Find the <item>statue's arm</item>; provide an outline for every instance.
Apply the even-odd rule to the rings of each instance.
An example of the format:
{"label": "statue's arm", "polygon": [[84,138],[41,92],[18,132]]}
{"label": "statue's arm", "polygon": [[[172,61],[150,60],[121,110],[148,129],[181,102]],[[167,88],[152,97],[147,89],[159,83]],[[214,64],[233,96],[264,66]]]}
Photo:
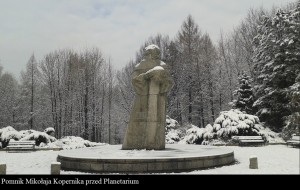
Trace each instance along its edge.
{"label": "statue's arm", "polygon": [[134,89],[135,90],[137,94],[142,95],[144,95],[146,92],[146,86],[145,75],[144,73],[140,74],[138,72],[134,72],[132,76],[133,76],[132,78],[132,82]]}

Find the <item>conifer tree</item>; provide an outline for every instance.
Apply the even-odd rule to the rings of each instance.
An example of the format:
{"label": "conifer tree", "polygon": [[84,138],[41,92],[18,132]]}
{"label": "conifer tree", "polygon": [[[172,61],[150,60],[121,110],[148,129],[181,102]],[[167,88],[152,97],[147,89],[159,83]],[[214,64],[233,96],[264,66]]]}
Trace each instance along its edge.
{"label": "conifer tree", "polygon": [[255,97],[258,97],[254,104],[254,105],[258,110],[257,114],[261,120],[266,122],[273,130],[280,131],[285,125],[286,119],[292,112],[289,106],[291,99],[289,95],[290,87],[295,84],[295,80],[300,71],[300,31],[300,2],[294,6],[294,8],[288,11],[278,10],[274,17],[265,17],[258,29],[258,34],[254,40],[254,44],[255,48],[253,57],[256,82],[255,91]]}
{"label": "conifer tree", "polygon": [[253,89],[250,83],[251,81],[249,76],[245,73],[243,73],[239,78],[239,89],[234,92],[237,96],[237,100],[234,100],[233,102],[233,106],[235,109],[239,109],[240,111],[245,112],[249,114],[252,114],[253,112],[253,105],[254,101],[253,94]]}

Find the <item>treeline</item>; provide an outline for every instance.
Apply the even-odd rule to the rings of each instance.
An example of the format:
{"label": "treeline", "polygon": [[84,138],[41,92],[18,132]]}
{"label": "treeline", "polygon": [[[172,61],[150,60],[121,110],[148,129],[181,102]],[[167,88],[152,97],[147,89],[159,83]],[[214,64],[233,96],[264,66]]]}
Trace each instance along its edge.
{"label": "treeline", "polygon": [[32,129],[39,130],[48,127],[53,127],[57,130],[55,136],[59,138],[63,136],[70,135],[80,136],[86,139],[97,141],[113,143],[120,143],[120,129],[117,125],[119,120],[116,105],[118,94],[115,82],[115,73],[109,60],[105,60],[100,50],[95,48],[78,53],[72,50],[65,50],[55,51],[46,55],[43,59],[37,62],[33,54],[27,64],[26,70],[21,73],[21,81],[19,85],[13,76],[7,73],[0,75],[1,85],[1,105],[0,116],[1,126],[11,125],[17,128],[23,129]]}
{"label": "treeline", "polygon": [[55,127],[57,138],[67,135],[75,135],[94,141],[117,143],[121,143],[128,121],[134,96],[134,92],[131,84],[131,75],[135,65],[143,59],[143,52],[146,45],[157,44],[161,50],[161,59],[169,65],[174,82],[174,86],[168,96],[168,115],[182,124],[189,123],[202,127],[214,122],[220,111],[228,110],[236,99],[243,105],[243,99],[236,97],[233,92],[239,88],[239,79],[246,78],[252,81],[254,106],[246,109],[256,114],[274,130],[280,131],[286,126],[285,130],[289,134],[299,129],[299,77],[300,70],[299,49],[300,29],[299,4],[295,3],[286,6],[278,11],[274,10],[254,9],[249,10],[247,17],[230,33],[226,34],[220,31],[219,41],[213,42],[208,33],[203,33],[191,15],[184,20],[176,36],[172,39],[167,35],[158,34],[147,39],[137,52],[134,60],[130,61],[122,70],[116,71],[112,66],[109,59],[105,59],[100,50],[96,48],[78,52],[70,49],[51,52],[37,62],[33,56],[29,59],[26,70],[22,73],[20,83],[10,73],[2,73],[0,67],[0,127],[11,125],[15,127],[30,129],[43,129],[47,127]]}
{"label": "treeline", "polygon": [[175,38],[171,40],[169,36],[159,34],[148,39],[140,48],[136,54],[136,58],[129,63],[124,69],[117,74],[118,82],[122,84],[120,88],[124,95],[122,97],[122,105],[125,105],[125,111],[130,106],[133,99],[133,92],[131,86],[130,74],[135,66],[142,58],[144,48],[148,45],[153,43],[158,45],[161,50],[161,59],[168,64],[175,84],[170,93],[168,99],[168,115],[182,124],[191,123],[200,127],[205,127],[208,123],[213,123],[216,117],[218,117],[220,111],[227,110],[231,108],[230,102],[235,100],[234,92],[238,86],[238,79],[244,72],[251,76],[255,76],[254,69],[254,64],[252,59],[254,51],[252,41],[257,34],[257,27],[264,15],[271,14],[262,9],[250,10],[247,16],[239,26],[235,28],[233,32],[229,34],[225,34],[221,31],[219,40],[215,43],[211,40],[209,34],[203,33],[195,21],[192,16],[188,16],[182,25]]}
{"label": "treeline", "polygon": [[225,34],[221,31],[219,39],[215,44],[207,33],[203,33],[191,15],[187,17],[174,39],[170,39],[168,35],[159,34],[148,39],[136,54],[136,58],[127,65],[118,75],[121,82],[128,94],[122,96],[124,105],[127,109],[132,101],[132,92],[127,92],[130,87],[130,75],[134,65],[141,61],[145,46],[153,43],[158,45],[162,51],[161,59],[169,65],[175,84],[168,97],[168,115],[182,124],[189,123],[202,127],[214,122],[220,111],[227,110],[238,105],[250,114],[256,114],[266,126],[277,132],[284,130],[285,135],[289,136],[293,133],[299,133],[300,119],[299,115],[300,93],[299,85],[300,61],[299,55],[300,24],[299,11],[300,1],[296,3],[291,3],[279,9],[266,10],[262,8],[256,9],[250,9],[247,15],[238,26],[237,25],[231,33]]}

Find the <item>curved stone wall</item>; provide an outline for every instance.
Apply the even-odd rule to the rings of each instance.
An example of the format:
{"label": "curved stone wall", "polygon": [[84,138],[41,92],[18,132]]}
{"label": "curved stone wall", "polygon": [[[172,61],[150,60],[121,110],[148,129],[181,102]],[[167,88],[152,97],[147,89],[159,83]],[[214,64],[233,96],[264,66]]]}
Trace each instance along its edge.
{"label": "curved stone wall", "polygon": [[215,147],[195,145],[167,145],[166,150],[159,151],[133,150],[121,150],[121,145],[110,145],[106,146],[79,150],[63,151],[59,154],[57,159],[61,164],[62,169],[66,170],[102,173],[153,173],[180,172],[196,170],[232,164],[234,161],[234,153],[229,149],[222,147]]}

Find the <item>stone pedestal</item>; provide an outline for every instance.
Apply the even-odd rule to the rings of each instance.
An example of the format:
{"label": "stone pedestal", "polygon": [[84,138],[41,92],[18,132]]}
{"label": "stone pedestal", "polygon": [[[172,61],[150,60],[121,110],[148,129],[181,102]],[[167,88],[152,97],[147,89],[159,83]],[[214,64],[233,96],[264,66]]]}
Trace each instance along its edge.
{"label": "stone pedestal", "polygon": [[51,165],[51,175],[60,175],[61,165],[61,163],[59,162],[52,162]]}
{"label": "stone pedestal", "polygon": [[4,163],[0,163],[0,175],[6,175],[6,164]]}
{"label": "stone pedestal", "polygon": [[249,168],[252,169],[258,169],[258,161],[256,156],[251,156],[249,160],[250,160]]}
{"label": "stone pedestal", "polygon": [[160,51],[158,47],[154,45],[150,45],[145,50],[144,59],[135,68],[133,75],[132,82],[136,95],[127,130],[126,132],[122,149],[136,149],[161,150],[165,149],[165,132],[166,110],[166,102],[167,92],[171,89],[173,82],[167,68],[166,64],[160,61]]}

